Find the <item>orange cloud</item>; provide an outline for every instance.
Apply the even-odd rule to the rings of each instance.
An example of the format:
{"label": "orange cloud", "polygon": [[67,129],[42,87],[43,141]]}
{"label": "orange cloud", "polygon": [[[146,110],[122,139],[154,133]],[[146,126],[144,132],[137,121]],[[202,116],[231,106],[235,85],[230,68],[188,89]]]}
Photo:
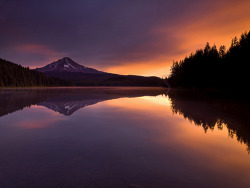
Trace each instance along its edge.
{"label": "orange cloud", "polygon": [[[250,30],[250,13],[249,9],[250,5],[250,1],[214,1],[210,1],[205,4],[203,4],[201,9],[205,9],[203,13],[191,12],[190,15],[183,15],[183,17],[170,25],[163,25],[160,27],[156,28],[152,31],[153,35],[157,35],[162,36],[162,40],[158,46],[159,50],[166,49],[166,52],[161,54],[160,57],[153,57],[147,60],[141,61],[124,62],[120,65],[108,67],[104,70],[122,74],[129,74],[154,75],[164,77],[170,73],[170,68],[174,60],[180,60],[199,49],[203,48],[208,41],[211,45],[215,44],[218,47],[225,44],[228,49],[230,47],[232,38],[236,36],[239,37],[244,32]],[[174,44],[168,43],[169,36],[175,39],[171,42],[177,42]],[[173,49],[169,50],[168,45],[173,46]],[[146,52],[150,54],[150,51]],[[154,54],[158,56],[160,54]]]}
{"label": "orange cloud", "polygon": [[19,45],[14,47],[13,46],[14,50],[26,53],[29,52],[27,53],[38,54],[43,54],[50,55],[59,54],[59,53],[51,49],[46,46],[37,44],[23,44]]}
{"label": "orange cloud", "polygon": [[[34,55],[42,58],[41,59],[41,60],[37,62],[42,66],[47,65],[47,64],[52,62],[66,55],[64,54],[54,50],[44,45],[36,44],[21,44],[13,47],[13,48],[16,52],[26,54],[32,56]],[[36,66],[30,66],[30,68],[36,68]]]}

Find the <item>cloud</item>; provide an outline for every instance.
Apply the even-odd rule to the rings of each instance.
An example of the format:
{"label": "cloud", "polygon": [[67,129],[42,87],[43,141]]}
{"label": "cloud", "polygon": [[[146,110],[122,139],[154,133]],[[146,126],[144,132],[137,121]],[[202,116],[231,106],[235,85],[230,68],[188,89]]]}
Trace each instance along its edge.
{"label": "cloud", "polygon": [[49,56],[60,55],[58,54],[62,55],[62,54],[53,50],[52,50],[49,48],[45,46],[37,44],[20,44],[22,45],[13,46],[13,50],[18,51],[16,52],[28,53],[38,55],[42,55]]}
{"label": "cloud", "polygon": [[213,0],[174,0],[123,0],[119,1],[111,0],[88,0],[82,1],[78,0],[70,1],[65,0],[41,1],[34,1],[30,0],[18,1],[11,0],[9,1],[1,1],[0,16],[0,39],[0,57],[11,60],[26,66],[37,67],[47,64],[64,56],[68,56],[77,62],[89,67],[100,68],[105,71],[110,70],[119,73],[123,73],[131,67],[131,74],[142,74],[149,75],[151,70],[151,72],[160,76],[164,75],[168,72],[173,60],[178,60],[184,57],[198,48],[202,48],[207,41],[220,45],[225,43],[229,45],[231,39],[234,35],[238,35],[242,32],[250,29],[250,13],[248,9],[250,2],[246,0],[223,0],[219,1]]}

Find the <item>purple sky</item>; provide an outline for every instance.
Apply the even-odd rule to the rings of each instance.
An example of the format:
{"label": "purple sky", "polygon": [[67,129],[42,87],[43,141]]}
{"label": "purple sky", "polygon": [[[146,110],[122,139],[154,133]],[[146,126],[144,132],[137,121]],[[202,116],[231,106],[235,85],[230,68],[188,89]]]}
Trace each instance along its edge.
{"label": "purple sky", "polygon": [[41,1],[35,0],[0,0],[0,57],[25,66],[29,66],[32,68],[43,66],[65,56],[69,57],[83,65],[106,71],[115,72],[123,74],[136,74],[166,76],[168,73],[173,60],[178,60],[198,48],[203,48],[207,41],[220,45],[225,43],[229,44],[231,39],[236,35],[250,29],[250,0],[209,0],[92,0],[45,0]]}

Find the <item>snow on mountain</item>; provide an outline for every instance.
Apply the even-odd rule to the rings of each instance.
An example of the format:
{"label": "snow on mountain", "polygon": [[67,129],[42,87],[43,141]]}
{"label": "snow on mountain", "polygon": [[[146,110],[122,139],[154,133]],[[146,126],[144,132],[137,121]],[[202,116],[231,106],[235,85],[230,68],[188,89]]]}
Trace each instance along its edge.
{"label": "snow on mountain", "polygon": [[65,57],[45,66],[40,68],[35,69],[40,72],[73,72],[90,73],[104,73],[95,69],[83,66],[75,62],[71,59],[69,57]]}

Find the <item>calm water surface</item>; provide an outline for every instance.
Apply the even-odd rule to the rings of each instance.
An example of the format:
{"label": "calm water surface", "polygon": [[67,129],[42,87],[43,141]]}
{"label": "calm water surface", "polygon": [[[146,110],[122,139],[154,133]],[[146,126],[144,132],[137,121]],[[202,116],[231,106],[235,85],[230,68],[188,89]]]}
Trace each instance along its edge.
{"label": "calm water surface", "polygon": [[127,187],[131,188],[184,187],[234,187],[243,188],[250,187],[250,156],[249,151],[250,127],[249,106],[241,102],[214,99],[195,93],[154,88],[57,88],[51,89],[16,89],[0,90],[0,188],[19,187],[63,188],[76,187]]}

